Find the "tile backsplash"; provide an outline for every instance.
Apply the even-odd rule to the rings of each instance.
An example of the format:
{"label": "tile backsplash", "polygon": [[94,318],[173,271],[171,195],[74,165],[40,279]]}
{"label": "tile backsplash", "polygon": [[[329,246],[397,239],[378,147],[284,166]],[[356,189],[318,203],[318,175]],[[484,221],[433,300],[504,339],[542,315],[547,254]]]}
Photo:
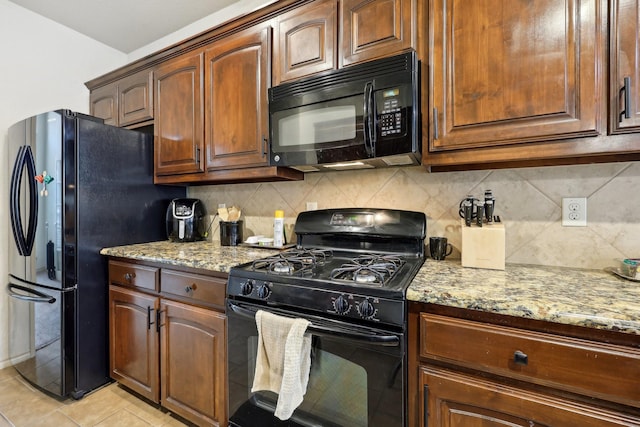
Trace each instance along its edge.
{"label": "tile backsplash", "polygon": [[[242,208],[246,236],[257,234],[272,236],[273,216],[276,209],[284,209],[287,236],[291,237],[297,213],[306,210],[306,202],[317,202],[318,208],[375,207],[422,211],[427,215],[427,236],[446,236],[455,248],[453,256],[460,257],[461,232],[458,213],[459,202],[468,194],[483,198],[484,190],[491,189],[496,199],[496,214],[500,215],[506,226],[506,262],[599,269],[615,265],[618,259],[640,256],[640,162],[460,172],[428,173],[421,166],[306,174],[304,181],[189,187],[188,196],[202,199],[211,214],[216,212],[219,203]],[[587,227],[562,227],[561,222],[562,197],[587,197]],[[215,220],[211,234],[214,240],[219,240],[218,219]]]}

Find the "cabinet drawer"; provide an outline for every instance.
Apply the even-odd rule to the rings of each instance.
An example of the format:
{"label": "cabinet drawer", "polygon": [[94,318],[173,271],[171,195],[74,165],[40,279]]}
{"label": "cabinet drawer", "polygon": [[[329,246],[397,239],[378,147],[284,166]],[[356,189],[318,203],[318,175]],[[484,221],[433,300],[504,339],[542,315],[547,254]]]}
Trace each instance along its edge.
{"label": "cabinet drawer", "polygon": [[640,402],[640,350],[631,348],[547,334],[456,319],[423,313],[420,320],[420,356],[493,373],[592,396],[603,398],[638,407]]}
{"label": "cabinet drawer", "polygon": [[157,291],[158,289],[159,269],[152,267],[115,261],[109,261],[109,279],[111,283],[131,287],[137,287]]}
{"label": "cabinet drawer", "polygon": [[218,278],[186,273],[163,269],[161,273],[161,292],[189,299],[198,302],[224,307],[224,303],[226,288],[226,279]]}

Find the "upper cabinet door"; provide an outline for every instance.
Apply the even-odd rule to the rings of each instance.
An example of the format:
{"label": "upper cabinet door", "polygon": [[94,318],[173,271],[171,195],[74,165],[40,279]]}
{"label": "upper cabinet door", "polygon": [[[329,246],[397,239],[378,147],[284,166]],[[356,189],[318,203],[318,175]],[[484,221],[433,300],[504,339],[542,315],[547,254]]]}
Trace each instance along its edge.
{"label": "upper cabinet door", "polygon": [[215,42],[205,53],[206,67],[206,118],[207,168],[214,169],[267,165],[268,161],[268,111],[267,90],[270,84],[271,58],[271,28],[266,25],[258,25]]}
{"label": "upper cabinet door", "polygon": [[429,117],[430,129],[423,125],[423,135],[429,135],[429,151],[465,148],[475,148],[594,135],[598,135],[604,126],[601,103],[604,85],[602,41],[604,37],[601,19],[603,11],[598,0],[473,0],[430,0],[429,27],[433,45],[430,51],[430,105],[424,116]]}
{"label": "upper cabinet door", "polygon": [[144,71],[134,74],[123,79],[118,83],[118,107],[119,126],[125,126],[153,119],[153,72],[149,69]]}
{"label": "upper cabinet door", "polygon": [[392,55],[415,46],[414,33],[415,0],[340,0],[340,14],[342,21],[340,37],[341,48],[340,67]]}
{"label": "upper cabinet door", "polygon": [[105,124],[116,126],[118,125],[118,104],[117,83],[113,83],[108,85],[100,87],[91,91],[90,96],[90,115],[103,119]]}
{"label": "upper cabinet door", "polygon": [[204,169],[200,160],[204,142],[203,121],[204,108],[203,103],[203,53],[191,53],[163,63],[156,69],[155,86],[155,119],[154,133],[155,175],[169,175],[204,172]]}
{"label": "upper cabinet door", "polygon": [[611,104],[610,128],[612,133],[640,132],[640,68],[637,63],[640,59],[640,42],[638,36],[640,29],[640,2],[636,0],[614,0],[611,4],[611,80],[611,86],[610,90]]}
{"label": "upper cabinet door", "polygon": [[336,0],[324,1],[320,0],[300,7],[279,17],[276,23],[273,58],[274,58],[274,86],[286,81],[337,68],[337,4]]}

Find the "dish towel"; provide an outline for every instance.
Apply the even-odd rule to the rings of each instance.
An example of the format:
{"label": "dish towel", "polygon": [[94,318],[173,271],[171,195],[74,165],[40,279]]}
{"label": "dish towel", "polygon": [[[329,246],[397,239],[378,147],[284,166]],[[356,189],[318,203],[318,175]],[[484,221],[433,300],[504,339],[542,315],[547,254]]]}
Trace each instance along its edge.
{"label": "dish towel", "polygon": [[251,391],[267,390],[278,394],[275,416],[282,420],[288,419],[303,400],[309,377],[311,358],[311,336],[305,333],[310,322],[304,319],[279,316],[259,309],[256,314],[256,322],[258,333],[258,347],[254,380]]}

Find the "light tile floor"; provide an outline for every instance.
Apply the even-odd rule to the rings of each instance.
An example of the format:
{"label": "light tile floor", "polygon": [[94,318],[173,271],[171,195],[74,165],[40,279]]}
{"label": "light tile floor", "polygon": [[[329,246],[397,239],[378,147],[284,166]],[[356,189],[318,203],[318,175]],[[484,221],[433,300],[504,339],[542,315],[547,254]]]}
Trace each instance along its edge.
{"label": "light tile floor", "polygon": [[71,399],[60,401],[36,389],[22,378],[12,367],[0,370],[0,427],[79,427],[146,427],[150,426],[163,427],[178,427],[187,425],[169,414],[151,405],[114,383],[108,385],[86,395],[80,401]]}

